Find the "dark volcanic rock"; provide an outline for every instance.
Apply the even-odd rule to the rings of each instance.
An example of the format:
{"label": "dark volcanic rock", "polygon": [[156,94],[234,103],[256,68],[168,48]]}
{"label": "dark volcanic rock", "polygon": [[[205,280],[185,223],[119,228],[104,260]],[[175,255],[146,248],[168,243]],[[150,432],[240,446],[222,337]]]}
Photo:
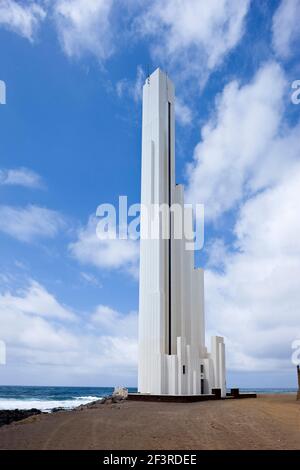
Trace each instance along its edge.
{"label": "dark volcanic rock", "polygon": [[74,409],[77,410],[81,411],[87,409],[97,409],[105,403],[107,399],[105,398],[101,398],[101,399],[91,402],[88,403],[84,405],[81,405],[78,407]]}
{"label": "dark volcanic rock", "polygon": [[0,410],[0,427],[11,423],[15,421],[19,421],[27,418],[33,415],[37,415],[41,414],[41,411],[37,409],[33,408],[34,409],[26,410],[18,410],[20,409],[12,410]]}
{"label": "dark volcanic rock", "polygon": [[65,408],[61,407],[54,407],[56,408],[52,408],[51,411],[53,413],[61,412],[62,411],[67,411]]}
{"label": "dark volcanic rock", "polygon": [[124,399],[124,398],[119,396],[112,396],[112,403],[119,403],[125,400]]}

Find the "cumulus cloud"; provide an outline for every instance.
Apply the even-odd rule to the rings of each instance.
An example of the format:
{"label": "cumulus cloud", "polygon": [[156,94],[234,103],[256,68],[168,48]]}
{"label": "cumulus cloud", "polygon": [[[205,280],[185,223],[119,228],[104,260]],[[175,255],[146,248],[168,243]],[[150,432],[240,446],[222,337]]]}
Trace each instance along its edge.
{"label": "cumulus cloud", "polygon": [[8,29],[19,34],[32,42],[34,39],[40,25],[46,16],[46,11],[38,2],[30,1],[18,2],[14,0],[0,0],[0,25],[2,25]]}
{"label": "cumulus cloud", "polygon": [[207,220],[214,220],[227,211],[233,208],[247,195],[252,194],[268,185],[271,181],[275,181],[288,166],[291,149],[285,145],[287,151],[283,160],[280,148],[281,140],[276,142],[282,123],[286,82],[283,71],[277,63],[268,63],[259,70],[251,83],[242,86],[236,81],[231,82],[217,99],[216,104],[216,110],[209,122],[204,125],[201,131],[201,140],[195,149],[193,163],[188,169],[189,186],[188,191],[188,198],[196,202],[205,204],[205,216]]}
{"label": "cumulus cloud", "polygon": [[181,125],[184,126],[190,125],[192,123],[193,115],[192,109],[188,107],[181,98],[177,97],[175,103],[175,114],[177,122]]}
{"label": "cumulus cloud", "polygon": [[54,7],[54,16],[59,36],[63,49],[68,56],[73,57],[80,57],[86,53],[95,55],[101,61],[106,59],[112,54],[114,47],[112,36],[112,26],[110,22],[110,15],[113,4],[113,0],[57,0]]}
{"label": "cumulus cloud", "polygon": [[[249,8],[250,0],[211,0],[207,3],[196,0],[156,0],[152,2],[130,1],[124,4],[118,0],[56,0],[49,2],[28,1],[24,4],[13,0],[0,0],[0,23],[32,40],[42,20],[47,16],[53,20],[63,50],[68,57],[80,58],[85,55],[94,55],[100,63],[107,59],[123,44],[138,37],[151,37],[151,50],[154,60],[160,60],[167,67],[185,77],[196,76],[203,84],[210,72],[220,65],[225,57],[238,43],[243,35],[245,19]],[[124,79],[117,84],[118,93],[129,92],[137,101],[140,97],[139,84],[144,75],[139,67],[136,84]],[[126,27],[122,21],[122,16],[126,18]]]}
{"label": "cumulus cloud", "polygon": [[[18,379],[25,383],[31,383],[37,382],[45,385],[53,382],[55,385],[71,383],[84,379],[100,385],[109,385],[123,377],[130,381],[136,371],[137,350],[136,329],[136,313],[122,314],[105,305],[100,305],[90,314],[76,314],[68,307],[62,304],[40,284],[35,281],[30,281],[28,285],[19,292],[0,292],[0,324],[1,340],[5,342],[7,350],[7,366],[2,370],[2,380],[4,384],[7,376],[18,373]],[[106,384],[102,380],[110,380]]]}
{"label": "cumulus cloud", "polygon": [[300,337],[299,314],[300,297],[298,280],[300,275],[299,258],[300,253],[298,203],[300,176],[300,167],[298,164],[280,183],[250,199],[243,205],[234,229],[236,240],[235,252],[227,253],[223,258],[226,272],[208,271],[206,277],[206,296],[210,329],[216,325],[228,337],[229,353],[229,365],[231,369],[242,370],[275,370],[291,368],[292,341]]}
{"label": "cumulus cloud", "polygon": [[41,177],[35,172],[29,169],[25,168],[17,168],[13,169],[0,169],[0,185],[17,186],[21,186],[29,188],[42,188],[44,185]]}
{"label": "cumulus cloud", "polygon": [[32,42],[35,37],[41,23],[45,19],[47,15],[52,18],[57,29],[58,36],[64,51],[69,57],[80,57],[85,54],[92,54],[100,61],[107,59],[114,50],[114,43],[112,31],[112,24],[110,20],[110,14],[115,0],[54,0],[54,2],[28,0],[23,2],[19,2],[15,0],[0,0],[0,24],[9,29],[23,36]]}
{"label": "cumulus cloud", "polygon": [[29,205],[25,207],[19,207],[4,205],[0,205],[0,231],[9,235],[23,242],[31,242],[40,237],[47,237],[51,238],[55,237],[58,233],[65,225],[65,221],[61,214],[56,211],[33,205]]}
{"label": "cumulus cloud", "polygon": [[143,68],[139,65],[137,68],[136,77],[134,81],[131,81],[126,78],[118,81],[116,85],[116,90],[117,94],[121,99],[125,95],[129,95],[135,102],[139,102],[142,98],[142,88],[144,84],[146,76]]}
{"label": "cumulus cloud", "polygon": [[299,47],[300,35],[299,21],[300,15],[300,0],[282,0],[273,18],[273,47],[278,55],[284,58],[288,58],[292,53],[297,43]]}
{"label": "cumulus cloud", "polygon": [[193,75],[200,76],[203,72],[208,73],[219,65],[227,54],[235,47],[243,35],[245,18],[249,8],[250,0],[211,0],[207,2],[200,2],[196,0],[154,0],[146,12],[141,14],[137,22],[140,34],[151,36],[153,40],[152,52],[154,57],[166,62],[175,69],[179,68],[180,72],[184,75]]}
{"label": "cumulus cloud", "polygon": [[105,305],[99,305],[94,312],[91,317],[91,321],[96,327],[100,327],[102,332],[105,332],[111,335],[118,336],[122,336],[126,337],[137,338],[137,312],[130,312],[129,314],[125,315]]}
{"label": "cumulus cloud", "polygon": [[[208,258],[206,277],[206,300],[207,320],[209,332],[226,335],[229,369],[243,371],[268,371],[291,370],[292,342],[300,336],[299,321],[299,309],[300,301],[298,285],[300,244],[298,234],[299,228],[298,206],[300,177],[300,124],[290,125],[286,120],[286,106],[289,102],[285,94],[288,87],[283,70],[275,62],[262,65],[251,82],[243,85],[236,82],[230,83],[216,101],[216,109],[208,123],[202,128],[201,141],[195,149],[194,162],[189,168],[189,197],[197,202],[204,202],[207,222],[213,223],[220,237],[207,246]],[[224,212],[228,212],[234,223],[229,242],[222,229]]]}
{"label": "cumulus cloud", "polygon": [[26,288],[21,289],[13,296],[9,291],[2,294],[0,298],[0,309],[15,311],[21,311],[24,313],[46,317],[51,317],[63,320],[74,319],[74,315],[71,310],[65,307],[58,302],[55,297],[51,294],[41,285],[38,282],[31,280]]}
{"label": "cumulus cloud", "polygon": [[80,263],[106,269],[125,270],[137,277],[139,254],[139,245],[137,241],[120,239],[98,239],[96,232],[96,228],[98,220],[93,216],[91,216],[87,225],[79,230],[77,236],[77,240],[69,245],[70,252]]}

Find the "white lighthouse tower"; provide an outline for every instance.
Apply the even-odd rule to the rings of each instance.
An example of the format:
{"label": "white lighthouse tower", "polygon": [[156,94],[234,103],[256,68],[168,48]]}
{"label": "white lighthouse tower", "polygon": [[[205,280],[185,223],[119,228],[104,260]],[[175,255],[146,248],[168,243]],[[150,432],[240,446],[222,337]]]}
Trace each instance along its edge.
{"label": "white lighthouse tower", "polygon": [[[171,211],[167,212],[159,220],[157,237],[141,237],[140,252],[139,332],[138,391],[143,394],[192,395],[210,394],[213,388],[220,388],[222,396],[226,396],[225,371],[225,346],[222,337],[212,337],[211,352],[207,352],[205,343],[204,300],[204,270],[194,268],[194,251],[187,248],[186,237],[174,238],[174,218]],[[184,186],[175,184],[175,125],[174,106],[175,96],[173,82],[158,68],[147,80],[143,88],[142,171],[141,201],[142,205],[141,218],[141,233],[146,233],[149,227],[149,219],[154,217],[153,207],[180,207],[188,220],[191,215],[190,209],[184,210]],[[163,234],[168,227],[170,236],[166,238]]]}

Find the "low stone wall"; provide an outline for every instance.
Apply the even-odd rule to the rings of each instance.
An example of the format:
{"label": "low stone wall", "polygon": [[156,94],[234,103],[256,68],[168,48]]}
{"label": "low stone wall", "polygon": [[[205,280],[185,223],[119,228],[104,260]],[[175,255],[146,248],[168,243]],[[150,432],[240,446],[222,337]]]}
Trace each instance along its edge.
{"label": "low stone wall", "polygon": [[[136,401],[167,402],[175,402],[184,403],[205,401],[212,400],[219,400],[226,399],[221,397],[221,389],[217,388],[212,389],[212,394],[192,395],[158,395],[135,393],[129,393],[127,399]],[[257,398],[257,393],[240,393],[238,389],[231,389],[231,392],[227,394],[226,398],[229,399]]]}
{"label": "low stone wall", "polygon": [[136,401],[167,402],[176,402],[180,403],[197,402],[211,400],[215,400],[217,399],[216,395],[210,394],[212,395],[158,395],[133,393],[129,393],[127,399]]}

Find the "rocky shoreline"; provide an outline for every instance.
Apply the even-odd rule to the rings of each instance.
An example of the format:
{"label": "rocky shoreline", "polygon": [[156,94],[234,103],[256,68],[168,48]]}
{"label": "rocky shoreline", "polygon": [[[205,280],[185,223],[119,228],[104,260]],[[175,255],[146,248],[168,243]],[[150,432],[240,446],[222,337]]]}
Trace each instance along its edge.
{"label": "rocky shoreline", "polygon": [[[49,414],[35,408],[27,410],[22,409],[8,410],[0,410],[0,426],[8,425],[14,422],[23,420],[35,415]],[[84,405],[80,405],[74,409],[58,408],[53,408],[50,413],[66,412],[75,411],[93,408],[98,408],[99,405],[108,404],[113,404],[120,403],[124,399],[119,397],[111,396],[107,396],[95,401],[88,403]]]}
{"label": "rocky shoreline", "polygon": [[16,410],[0,410],[0,427],[6,425],[13,423],[11,422],[19,421],[23,420],[29,417],[34,415],[38,415],[42,414],[41,410],[40,410],[33,408],[29,410],[14,409]]}

